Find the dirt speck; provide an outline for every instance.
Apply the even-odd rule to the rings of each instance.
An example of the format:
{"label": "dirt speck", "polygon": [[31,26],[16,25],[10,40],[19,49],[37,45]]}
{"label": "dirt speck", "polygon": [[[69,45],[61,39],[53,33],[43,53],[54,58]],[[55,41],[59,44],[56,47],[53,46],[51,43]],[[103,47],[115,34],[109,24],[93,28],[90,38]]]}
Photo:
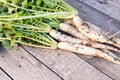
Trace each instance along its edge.
{"label": "dirt speck", "polygon": [[21,60],[22,59],[25,57],[21,56]]}
{"label": "dirt speck", "polygon": [[23,66],[19,64],[18,67],[21,68]]}
{"label": "dirt speck", "polygon": [[0,57],[4,58],[6,56],[3,55]]}
{"label": "dirt speck", "polygon": [[59,56],[62,54],[58,53],[58,57]]}
{"label": "dirt speck", "polygon": [[101,4],[108,4],[107,0],[98,0],[97,2]]}

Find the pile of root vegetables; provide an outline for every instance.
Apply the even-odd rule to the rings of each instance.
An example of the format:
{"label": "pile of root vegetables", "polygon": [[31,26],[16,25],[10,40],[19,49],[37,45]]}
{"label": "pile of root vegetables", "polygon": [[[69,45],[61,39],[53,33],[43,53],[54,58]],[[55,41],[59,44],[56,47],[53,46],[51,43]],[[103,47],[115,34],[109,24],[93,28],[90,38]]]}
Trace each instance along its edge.
{"label": "pile of root vegetables", "polygon": [[[120,53],[120,39],[116,37],[113,37],[110,39],[104,35],[103,34],[103,33],[107,33],[108,32],[96,26],[95,25],[88,22],[83,21],[79,16],[75,16],[71,19],[65,19],[65,22],[64,23],[60,23],[59,25],[59,29],[60,31],[55,30],[51,30],[49,34],[55,39],[58,41],[59,41],[58,44],[58,48],[61,49],[66,50],[77,53],[85,55],[93,56],[97,56],[105,59],[115,63],[118,64],[120,64],[120,60],[119,57],[118,57],[111,52],[112,51],[114,51]],[[62,33],[63,32],[65,33]]]}
{"label": "pile of root vegetables", "polygon": [[115,36],[108,38],[109,37],[103,34],[108,32],[92,24],[81,19],[78,15],[78,14],[77,10],[72,7],[62,0],[0,0],[0,41],[5,48],[10,49],[15,46],[18,46],[18,44],[26,45],[36,47],[52,49],[57,49],[57,48],[85,55],[93,56],[97,56],[105,59],[117,64],[120,64],[120,58],[115,55],[110,51],[116,51],[114,52],[120,53],[120,38],[115,37]]}

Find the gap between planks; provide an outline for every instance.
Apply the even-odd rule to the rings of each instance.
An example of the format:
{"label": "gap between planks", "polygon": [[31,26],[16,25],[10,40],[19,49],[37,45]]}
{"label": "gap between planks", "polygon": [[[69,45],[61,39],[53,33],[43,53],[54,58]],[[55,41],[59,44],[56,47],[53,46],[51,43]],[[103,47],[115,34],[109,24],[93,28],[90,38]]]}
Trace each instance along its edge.
{"label": "gap between planks", "polygon": [[[60,72],[60,70],[58,70],[59,74],[61,74],[62,75],[62,72]],[[66,74],[63,74],[64,78],[66,78],[67,79],[67,77],[65,76]],[[77,69],[79,69],[77,65]],[[67,52],[65,52],[65,55]],[[52,63],[51,64],[52,65]],[[94,73],[94,74],[96,74]],[[68,53],[69,54],[69,53]],[[54,60],[53,60],[54,61]],[[104,61],[103,61],[104,62]],[[70,63],[69,63],[70,64]],[[105,63],[106,64],[106,63]],[[50,64],[49,64],[50,65]],[[80,66],[80,65],[79,65]],[[103,65],[102,65],[103,66]],[[60,66],[61,67],[61,66]],[[64,68],[64,67],[63,67]],[[56,69],[55,70],[56,70]],[[64,69],[63,69],[64,70]],[[73,76],[72,76],[73,77]],[[108,80],[108,79],[107,80]]]}
{"label": "gap between planks", "polygon": [[5,51],[1,46],[2,50],[1,48],[0,59],[0,64],[1,68],[2,68],[15,80],[63,80],[55,74],[42,64],[33,57],[23,49],[20,46],[18,50],[18,48],[14,48],[11,50],[7,50]]}
{"label": "gap between planks", "polygon": [[[84,20],[94,24],[98,26],[103,28],[104,29],[108,31],[110,30],[110,25],[112,28],[111,34],[112,32],[113,34],[117,32],[118,31],[120,31],[120,27],[119,24],[120,26],[120,21],[119,21],[114,18],[113,18],[109,15],[107,15],[100,11],[96,10],[96,8],[91,7],[91,6],[84,3],[78,0],[74,1],[75,0],[66,0],[67,2],[79,11],[79,16]],[[111,20],[113,21],[109,24],[108,25],[108,21],[110,21]],[[120,35],[118,35],[119,36],[120,38]]]}
{"label": "gap between planks", "polygon": [[120,13],[120,0],[78,0],[81,1],[86,4],[89,5],[94,8],[106,14],[111,16],[112,17],[120,21],[120,15],[119,17]]}
{"label": "gap between planks", "polygon": [[[84,18],[82,19],[87,21],[93,23],[106,30],[109,30],[108,27],[105,26],[108,26],[107,21],[111,20],[112,19],[113,21],[111,24],[112,27],[114,27],[112,33],[113,31],[113,33],[118,31],[120,30],[120,26],[118,25],[120,25],[120,21],[117,20],[112,18],[112,17],[111,17],[107,15],[102,13],[94,8],[90,7],[90,6],[83,3],[84,2],[76,1],[76,2],[73,0],[67,0],[69,4],[76,8],[79,12],[80,17]],[[119,77],[120,71],[120,65],[117,65],[104,60],[99,58],[89,58],[88,56],[84,56],[78,55],[81,57],[93,66],[95,67],[109,76],[114,80],[120,80],[120,75]],[[120,56],[119,53],[118,56]]]}
{"label": "gap between planks", "polygon": [[100,80],[112,80],[112,79],[102,73],[92,66],[90,65],[82,59],[74,54],[70,52],[60,50],[56,49],[58,50],[52,50],[42,49],[34,48],[26,46],[24,46],[22,47],[32,55],[36,57],[38,59],[44,63],[52,69],[62,77],[66,80],[95,80],[93,79],[97,80],[95,79]]}
{"label": "gap between planks", "polygon": [[13,80],[4,70],[0,67],[0,80]]}

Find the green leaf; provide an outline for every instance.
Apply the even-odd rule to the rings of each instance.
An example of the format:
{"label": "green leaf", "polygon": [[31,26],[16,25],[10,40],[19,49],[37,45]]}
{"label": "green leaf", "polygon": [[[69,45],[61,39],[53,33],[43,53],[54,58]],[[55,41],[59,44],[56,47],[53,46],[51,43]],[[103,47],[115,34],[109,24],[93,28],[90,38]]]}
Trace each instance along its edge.
{"label": "green leaf", "polygon": [[11,0],[12,4],[16,4],[16,1],[18,0]]}
{"label": "green leaf", "polygon": [[8,6],[8,13],[12,14],[12,10],[13,12],[15,8],[11,6]]}
{"label": "green leaf", "polygon": [[[11,0],[5,0],[8,2],[11,2]],[[12,0],[13,1],[15,0]]]}
{"label": "green leaf", "polygon": [[12,47],[9,40],[3,40],[2,43],[3,47],[7,49],[12,49]]}
{"label": "green leaf", "polygon": [[[11,0],[12,4],[17,5],[19,3],[21,3],[19,2],[23,0]],[[9,1],[10,0],[8,0],[8,1]]]}
{"label": "green leaf", "polygon": [[3,33],[0,32],[0,37],[3,37]]}
{"label": "green leaf", "polygon": [[13,18],[17,18],[19,14],[17,12],[11,15]]}
{"label": "green leaf", "polygon": [[56,0],[43,0],[46,5],[51,8],[55,7],[56,5]]}
{"label": "green leaf", "polygon": [[3,24],[0,23],[0,33],[3,29]]}
{"label": "green leaf", "polygon": [[24,0],[22,3],[22,7],[26,7],[28,2],[26,1],[28,0]]}
{"label": "green leaf", "polygon": [[36,3],[37,6],[40,6],[41,2],[41,0],[37,0]]}

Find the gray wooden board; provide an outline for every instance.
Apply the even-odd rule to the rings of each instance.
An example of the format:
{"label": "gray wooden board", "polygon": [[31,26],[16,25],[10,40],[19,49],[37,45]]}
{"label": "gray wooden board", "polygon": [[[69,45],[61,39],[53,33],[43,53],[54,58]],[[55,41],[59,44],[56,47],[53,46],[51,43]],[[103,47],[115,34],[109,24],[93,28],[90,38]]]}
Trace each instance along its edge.
{"label": "gray wooden board", "polygon": [[118,20],[120,20],[120,0],[79,0],[89,5],[102,12],[109,15]]}
{"label": "gray wooden board", "polygon": [[[113,34],[117,32],[118,31],[120,31],[120,21],[117,20],[111,17],[106,15],[99,11],[94,8],[91,7],[83,3],[78,0],[74,1],[75,0],[66,0],[69,4],[76,8],[79,12],[79,16],[84,20],[92,23],[98,26],[99,26],[104,29],[108,31],[109,31],[111,25],[112,31]],[[109,21],[112,20],[112,23],[111,21],[109,25],[108,22]],[[120,35],[119,36],[120,38]]]}
{"label": "gray wooden board", "polygon": [[[15,49],[5,51],[3,48],[1,49],[0,56],[0,67],[1,67],[11,76],[16,80],[58,80],[62,78],[60,78],[50,70],[33,57],[30,54],[34,55],[37,58],[44,63],[54,71],[66,80],[110,80],[114,79],[116,80],[120,80],[120,75],[119,77],[120,71],[120,66],[114,64],[104,60],[97,58],[91,58],[84,56],[78,55],[78,56],[70,52],[59,50],[51,50],[35,48],[24,46],[24,47],[26,50],[27,51],[23,50],[23,48],[19,47],[18,49],[14,48]],[[77,0],[65,0],[69,3],[77,9],[78,9],[79,13],[80,13],[79,15],[85,20],[95,24],[107,30],[109,30],[109,28],[107,22],[112,19],[113,21],[112,23],[111,21],[111,26],[114,27],[112,32],[115,33],[115,32],[120,30],[120,22],[108,16],[81,2]],[[31,53],[29,54],[28,52],[29,52]],[[103,72],[100,72],[101,71]],[[103,74],[104,73],[106,74]]]}
{"label": "gray wooden board", "polygon": [[9,78],[0,68],[0,80],[11,80],[11,78]]}
{"label": "gray wooden board", "polygon": [[[81,2],[76,0],[77,1],[71,0],[67,0],[69,4],[70,4],[74,7],[79,11],[79,16],[81,17],[86,21],[90,22],[99,26],[104,29],[109,30],[108,26],[110,26],[106,23],[108,22],[106,21],[113,20],[113,22],[111,22],[112,30],[113,30],[112,32],[114,33],[120,30],[120,21],[117,20],[112,18],[112,17],[106,15],[97,10],[94,9],[96,8],[93,8]],[[79,55],[80,57],[84,59],[89,63],[95,67],[109,76],[113,79],[116,80],[120,80],[120,75],[119,77],[120,71],[120,65],[117,65],[101,59],[97,58],[90,58],[87,56],[83,56]],[[118,56],[120,56],[119,54]]]}
{"label": "gray wooden board", "polygon": [[61,80],[61,79],[46,67],[38,61],[35,59],[30,55],[23,49],[20,47],[18,48],[13,48],[15,49],[5,51],[3,48],[0,51],[0,67],[2,67],[13,79],[18,80]]}
{"label": "gray wooden board", "polygon": [[92,66],[90,65],[79,57],[74,54],[70,52],[60,50],[56,49],[58,50],[52,50],[42,49],[34,48],[26,46],[23,46],[25,49],[26,50],[36,57],[41,61],[51,68],[51,69],[57,73],[66,80],[111,80],[111,78],[110,78],[96,69]]}
{"label": "gray wooden board", "polygon": [[117,65],[113,63],[111,63],[108,61],[106,61],[102,59],[94,57],[92,58],[87,57],[89,56],[85,56],[77,55],[79,56],[95,67],[99,70],[103,72],[109,76],[114,80],[120,80],[120,65]]}

